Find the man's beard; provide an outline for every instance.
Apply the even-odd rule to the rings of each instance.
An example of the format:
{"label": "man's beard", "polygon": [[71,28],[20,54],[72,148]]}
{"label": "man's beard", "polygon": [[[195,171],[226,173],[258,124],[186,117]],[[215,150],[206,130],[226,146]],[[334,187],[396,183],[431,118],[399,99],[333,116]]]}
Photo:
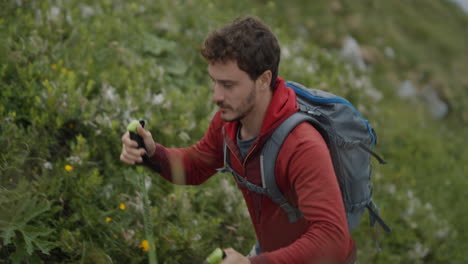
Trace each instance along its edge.
{"label": "man's beard", "polygon": [[234,112],[238,112],[239,114],[233,118],[229,119],[222,118],[223,121],[228,122],[234,122],[239,121],[246,117],[247,115],[253,111],[255,105],[254,104],[256,100],[256,94],[255,87],[253,87],[253,88],[247,97],[237,109],[233,109],[232,107],[228,105],[224,105],[223,103],[217,103],[218,107],[228,109]]}

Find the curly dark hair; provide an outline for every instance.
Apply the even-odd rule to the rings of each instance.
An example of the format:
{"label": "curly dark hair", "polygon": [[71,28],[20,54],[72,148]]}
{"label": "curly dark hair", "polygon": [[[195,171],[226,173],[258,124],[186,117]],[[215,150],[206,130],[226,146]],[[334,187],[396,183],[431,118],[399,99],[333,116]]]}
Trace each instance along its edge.
{"label": "curly dark hair", "polygon": [[250,16],[240,17],[222,27],[221,29],[215,30],[208,35],[204,42],[201,53],[210,63],[215,62],[224,62],[230,60],[235,60],[239,68],[247,73],[252,80],[255,80],[268,69],[272,72],[272,79],[270,84],[271,90],[275,87],[280,59],[280,47],[277,39],[268,26],[255,17]]}

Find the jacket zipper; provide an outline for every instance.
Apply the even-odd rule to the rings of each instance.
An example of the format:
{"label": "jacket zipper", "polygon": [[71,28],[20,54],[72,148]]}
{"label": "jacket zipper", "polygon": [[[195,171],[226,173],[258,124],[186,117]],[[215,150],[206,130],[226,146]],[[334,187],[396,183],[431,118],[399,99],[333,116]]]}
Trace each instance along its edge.
{"label": "jacket zipper", "polygon": [[[244,172],[245,172],[246,162],[249,157],[251,154],[256,148],[258,144],[258,143],[254,145],[252,149],[251,147],[251,149],[246,156],[243,163],[242,163],[244,168]],[[245,173],[243,174],[245,175]],[[245,178],[247,177],[243,177]]]}
{"label": "jacket zipper", "polygon": [[[231,155],[229,156],[234,156],[237,161],[241,164],[243,164],[243,162],[242,162],[238,159],[237,155]],[[232,150],[228,144],[226,144],[227,147],[231,153],[234,153],[234,151],[232,151]]]}
{"label": "jacket zipper", "polygon": [[[249,157],[251,154],[256,148],[258,144],[258,143],[254,145],[253,146],[248,153],[245,158],[243,162],[240,162],[240,161],[237,156],[238,155],[234,155],[237,161],[242,164],[243,168],[243,178],[245,179],[247,178],[246,173],[246,162]],[[259,206],[258,209],[259,210],[257,216],[257,223],[260,224],[261,220],[261,206]],[[227,146],[231,152],[232,154],[233,152],[229,146],[228,144]],[[246,192],[249,194],[250,191]],[[263,196],[260,196],[260,200],[262,197]],[[261,204],[261,199],[260,202]]]}

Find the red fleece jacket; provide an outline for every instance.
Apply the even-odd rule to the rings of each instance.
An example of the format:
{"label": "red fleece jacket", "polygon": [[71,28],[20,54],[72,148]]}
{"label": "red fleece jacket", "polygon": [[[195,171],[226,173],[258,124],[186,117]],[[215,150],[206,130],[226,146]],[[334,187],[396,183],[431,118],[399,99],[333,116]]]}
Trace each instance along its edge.
{"label": "red fleece jacket", "polygon": [[[307,122],[296,127],[287,137],[278,155],[275,171],[277,185],[290,203],[300,209],[304,216],[296,223],[289,223],[287,215],[281,208],[267,197],[250,191],[239,185],[245,199],[258,240],[263,253],[250,259],[251,263],[286,263],[290,264],[309,263],[342,263],[355,247],[349,233],[342,198],[327,145],[317,130]],[[214,116],[204,137],[195,145],[187,148],[175,149],[166,148],[158,144],[152,160],[161,166],[161,175],[169,181],[179,184],[200,185],[217,172],[216,168],[223,167],[223,141],[225,140],[230,152],[231,166],[239,174],[250,182],[261,185],[260,166],[259,156],[263,145],[274,130],[281,122],[298,110],[295,92],[286,86],[283,79],[278,78],[275,91],[262,124],[260,134],[252,145],[244,160],[240,154],[236,139],[239,122],[227,123],[221,120],[219,112]]]}

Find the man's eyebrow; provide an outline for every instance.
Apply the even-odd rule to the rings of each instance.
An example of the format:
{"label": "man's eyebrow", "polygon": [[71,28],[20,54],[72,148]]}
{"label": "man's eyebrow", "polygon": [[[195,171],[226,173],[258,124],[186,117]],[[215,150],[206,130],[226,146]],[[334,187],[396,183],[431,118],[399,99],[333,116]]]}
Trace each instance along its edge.
{"label": "man's eyebrow", "polygon": [[223,79],[217,79],[213,78],[210,74],[209,77],[214,81],[216,81],[222,83],[229,83],[236,84],[239,82],[235,80]]}

